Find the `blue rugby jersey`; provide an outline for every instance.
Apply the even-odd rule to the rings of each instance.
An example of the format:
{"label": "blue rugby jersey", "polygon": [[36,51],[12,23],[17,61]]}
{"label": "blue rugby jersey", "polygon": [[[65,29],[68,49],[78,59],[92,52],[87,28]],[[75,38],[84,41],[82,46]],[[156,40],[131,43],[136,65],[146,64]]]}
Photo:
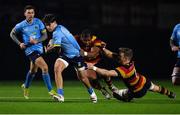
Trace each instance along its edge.
{"label": "blue rugby jersey", "polygon": [[[32,23],[31,24],[26,21],[28,20],[24,20],[16,25],[15,28],[15,30],[16,32],[21,34],[22,35],[23,41],[25,44],[26,45],[30,44],[29,43],[30,37],[37,39],[40,39],[41,35],[41,32],[46,31],[45,28],[45,27],[41,20],[37,18],[34,18]],[[43,47],[42,43],[36,43],[38,44],[31,45],[25,49],[25,54],[28,55],[32,53],[34,51],[39,51],[37,52],[43,53]]]}
{"label": "blue rugby jersey", "polygon": [[53,45],[56,46],[60,46],[63,52],[63,56],[64,55],[69,58],[78,57],[80,56],[80,47],[73,35],[63,26],[62,25],[58,25],[53,32],[52,37],[53,41]]}

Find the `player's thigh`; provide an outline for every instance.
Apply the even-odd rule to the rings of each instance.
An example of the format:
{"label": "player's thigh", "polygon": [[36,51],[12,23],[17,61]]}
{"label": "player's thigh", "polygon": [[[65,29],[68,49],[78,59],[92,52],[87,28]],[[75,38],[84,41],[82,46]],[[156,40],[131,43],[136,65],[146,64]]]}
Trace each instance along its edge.
{"label": "player's thigh", "polygon": [[66,68],[67,68],[69,64],[68,63],[67,61],[61,58],[58,58],[55,62],[54,66],[54,70],[55,72],[60,71],[61,72]]}
{"label": "player's thigh", "polygon": [[38,57],[35,61],[35,65],[40,68],[44,70],[44,69],[47,70],[48,70],[48,67],[45,61],[42,57]]}

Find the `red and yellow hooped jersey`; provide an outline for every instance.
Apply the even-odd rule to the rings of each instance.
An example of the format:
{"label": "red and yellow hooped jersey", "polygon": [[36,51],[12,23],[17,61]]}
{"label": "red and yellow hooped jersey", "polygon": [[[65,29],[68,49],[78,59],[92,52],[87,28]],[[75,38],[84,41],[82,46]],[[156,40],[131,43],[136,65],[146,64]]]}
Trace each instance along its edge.
{"label": "red and yellow hooped jersey", "polygon": [[[88,46],[86,46],[81,42],[80,37],[81,36],[75,35],[75,37],[77,41],[81,48],[82,49],[87,52],[91,52],[91,48],[94,47],[102,47],[102,46],[104,42],[99,39],[95,36],[93,35],[91,40],[91,44]],[[96,64],[100,59],[101,55],[100,57],[100,52],[99,55],[98,55],[94,57],[90,57],[92,58],[87,57],[83,58],[85,59],[85,62],[92,63]]]}
{"label": "red and yellow hooped jersey", "polygon": [[135,68],[134,63],[130,63],[130,65],[126,67],[127,66],[120,66],[115,69],[116,71],[117,73],[118,71],[118,76],[120,76],[123,80],[125,84],[129,89],[135,93],[136,92],[141,91],[139,90],[143,89],[144,86],[146,82],[146,78],[142,75],[138,73],[137,73]]}

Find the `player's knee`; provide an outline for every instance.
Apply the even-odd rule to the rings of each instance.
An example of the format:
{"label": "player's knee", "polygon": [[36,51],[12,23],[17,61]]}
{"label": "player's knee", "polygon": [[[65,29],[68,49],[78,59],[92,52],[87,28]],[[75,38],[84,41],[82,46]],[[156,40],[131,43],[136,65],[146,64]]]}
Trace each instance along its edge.
{"label": "player's knee", "polygon": [[180,85],[180,68],[178,67],[174,67],[172,75],[172,83],[175,85]]}
{"label": "player's knee", "polygon": [[54,68],[54,72],[57,73],[61,73],[63,70],[64,69],[60,66],[55,66]]}
{"label": "player's knee", "polygon": [[28,71],[32,74],[36,74],[38,72],[34,70],[30,70]]}
{"label": "player's knee", "polygon": [[173,85],[180,85],[180,76],[175,75],[173,76],[172,77],[172,81]]}
{"label": "player's knee", "polygon": [[85,83],[88,79],[86,76],[80,76],[79,79],[83,82]]}
{"label": "player's knee", "polygon": [[48,66],[43,66],[42,69],[43,74],[44,73],[48,73]]}

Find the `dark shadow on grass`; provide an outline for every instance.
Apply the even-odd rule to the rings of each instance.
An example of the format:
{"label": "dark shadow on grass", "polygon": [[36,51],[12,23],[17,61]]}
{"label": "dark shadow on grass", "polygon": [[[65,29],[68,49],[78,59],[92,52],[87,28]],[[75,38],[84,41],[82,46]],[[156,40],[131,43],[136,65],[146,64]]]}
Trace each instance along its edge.
{"label": "dark shadow on grass", "polygon": [[125,103],[138,104],[180,104],[180,100],[174,99],[134,99],[130,102],[124,102],[122,101],[116,100],[119,101],[120,104],[124,103],[125,105]]}

